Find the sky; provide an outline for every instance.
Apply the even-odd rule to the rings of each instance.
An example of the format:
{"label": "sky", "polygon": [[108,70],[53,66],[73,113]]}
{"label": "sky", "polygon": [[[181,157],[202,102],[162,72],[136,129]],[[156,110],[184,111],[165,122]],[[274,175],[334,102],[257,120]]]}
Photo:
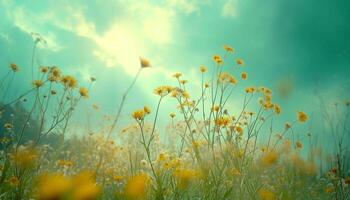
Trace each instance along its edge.
{"label": "sky", "polygon": [[[350,2],[346,0],[327,1],[323,0],[214,0],[127,0],[86,1],[82,0],[54,0],[20,1],[0,0],[0,74],[5,74],[8,65],[13,62],[17,63],[22,69],[11,94],[15,96],[30,87],[28,79],[31,73],[29,69],[33,44],[31,33],[39,33],[47,43],[38,47],[34,61],[36,66],[47,65],[57,65],[66,73],[78,77],[80,85],[87,86],[91,75],[97,79],[90,92],[90,98],[82,104],[76,115],[76,120],[86,115],[86,107],[94,103],[99,105],[101,113],[114,114],[120,102],[121,96],[132,80],[139,67],[139,55],[148,58],[152,64],[152,68],[143,70],[128,99],[122,114],[124,119],[130,119],[130,111],[145,105],[155,108],[157,98],[152,92],[156,86],[176,84],[171,76],[175,72],[182,72],[194,89],[200,84],[199,65],[205,65],[209,68],[213,67],[212,54],[224,54],[223,45],[228,44],[235,49],[235,56],[244,59],[249,78],[249,83],[242,83],[241,90],[247,85],[265,85],[277,91],[284,87],[292,88],[288,96],[276,95],[276,101],[282,105],[283,111],[281,121],[295,118],[295,111],[302,110],[317,115],[318,105],[317,101],[318,95],[323,96],[330,105],[336,102],[342,102],[350,98],[350,22]],[[167,113],[175,110],[175,105],[170,102],[162,105],[163,113],[162,119],[167,119]],[[233,108],[242,100],[242,94],[238,92],[230,103]],[[194,94],[199,94],[195,89]]]}

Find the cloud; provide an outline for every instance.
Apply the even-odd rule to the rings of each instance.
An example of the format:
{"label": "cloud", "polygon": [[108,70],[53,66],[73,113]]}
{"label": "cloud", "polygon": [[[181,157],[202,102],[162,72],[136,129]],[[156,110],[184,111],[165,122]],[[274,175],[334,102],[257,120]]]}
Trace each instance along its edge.
{"label": "cloud", "polygon": [[237,17],[237,0],[227,0],[225,4],[223,5],[222,10],[222,16],[225,17]]}

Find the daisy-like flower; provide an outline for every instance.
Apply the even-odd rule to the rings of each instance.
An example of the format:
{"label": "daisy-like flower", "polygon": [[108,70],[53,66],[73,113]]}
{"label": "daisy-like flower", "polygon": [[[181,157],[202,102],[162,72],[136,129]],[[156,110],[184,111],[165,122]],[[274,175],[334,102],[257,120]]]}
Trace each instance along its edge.
{"label": "daisy-like flower", "polygon": [[19,67],[14,63],[11,63],[10,65],[10,69],[14,72],[15,72],[19,71]]}
{"label": "daisy-like flower", "polygon": [[42,66],[40,68],[40,72],[44,74],[48,72],[49,71],[48,67]]}
{"label": "daisy-like flower", "polygon": [[224,50],[230,53],[233,53],[234,51],[234,50],[231,46],[227,45],[224,45]]}
{"label": "daisy-like flower", "polygon": [[242,72],[241,74],[241,78],[242,80],[246,80],[247,78],[247,73],[246,72]]}
{"label": "daisy-like flower", "polygon": [[175,72],[177,73],[173,74],[173,77],[177,78],[178,80],[182,75],[183,74],[179,72]]}
{"label": "daisy-like flower", "polygon": [[35,88],[40,88],[43,84],[42,80],[34,80],[32,83]]}
{"label": "daisy-like flower", "polygon": [[176,116],[175,113],[171,113],[168,115],[172,118],[174,118]]}
{"label": "daisy-like flower", "polygon": [[240,65],[244,65],[244,62],[241,58],[237,58],[236,61],[237,64]]}
{"label": "daisy-like flower", "polygon": [[87,98],[89,97],[89,93],[87,88],[81,87],[80,86],[79,93],[82,97]]}
{"label": "daisy-like flower", "polygon": [[297,119],[299,122],[303,122],[302,123],[307,121],[308,119],[308,117],[306,113],[301,111],[300,110],[297,114]]}
{"label": "daisy-like flower", "polygon": [[199,66],[201,67],[199,68],[202,73],[206,72],[207,71],[207,67],[206,67],[202,65],[203,66]]}

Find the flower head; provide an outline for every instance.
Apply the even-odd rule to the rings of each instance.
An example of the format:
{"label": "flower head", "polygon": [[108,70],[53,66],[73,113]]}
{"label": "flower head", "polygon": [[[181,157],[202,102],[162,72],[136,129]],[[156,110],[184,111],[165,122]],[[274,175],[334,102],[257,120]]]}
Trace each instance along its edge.
{"label": "flower head", "polygon": [[246,72],[242,72],[241,75],[242,80],[246,80],[247,78],[247,73]]}
{"label": "flower head", "polygon": [[34,80],[33,83],[32,83],[35,88],[39,88],[43,85],[43,81],[41,80]]}
{"label": "flower head", "polygon": [[15,72],[19,71],[19,67],[14,63],[11,63],[10,65],[10,69],[14,72]]}
{"label": "flower head", "polygon": [[203,73],[207,71],[207,67],[206,67],[202,65],[202,67],[201,65],[199,69],[201,70],[199,71]]}
{"label": "flower head", "polygon": [[88,89],[84,88],[85,87],[80,87],[79,92],[82,97],[87,98],[89,97],[89,93]]}
{"label": "flower head", "polygon": [[237,58],[236,61],[237,64],[240,65],[244,65],[244,62],[241,58]]}
{"label": "flower head", "polygon": [[151,67],[151,65],[149,61],[150,60],[148,60],[144,58],[140,57],[139,60],[140,58],[140,62],[141,68],[146,68]]}
{"label": "flower head", "polygon": [[306,113],[301,111],[300,110],[297,114],[297,118],[299,122],[303,122],[302,123],[307,121],[308,119],[308,117]]}
{"label": "flower head", "polygon": [[234,50],[231,46],[227,45],[224,45],[224,50],[231,53],[235,51]]}

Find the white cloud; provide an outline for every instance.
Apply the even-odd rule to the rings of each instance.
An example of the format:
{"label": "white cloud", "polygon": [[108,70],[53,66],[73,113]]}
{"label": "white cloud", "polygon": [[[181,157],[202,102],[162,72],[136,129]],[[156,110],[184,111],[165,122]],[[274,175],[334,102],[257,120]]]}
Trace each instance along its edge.
{"label": "white cloud", "polygon": [[237,0],[227,0],[225,4],[223,5],[222,10],[222,16],[227,17],[237,17]]}

